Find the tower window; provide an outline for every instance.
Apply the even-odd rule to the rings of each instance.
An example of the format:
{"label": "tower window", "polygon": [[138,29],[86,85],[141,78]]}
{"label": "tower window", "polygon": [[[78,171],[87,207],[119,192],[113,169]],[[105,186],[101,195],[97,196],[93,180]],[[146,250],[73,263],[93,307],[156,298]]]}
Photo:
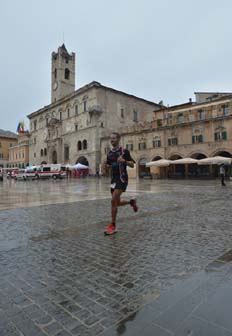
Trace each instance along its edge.
{"label": "tower window", "polygon": [[57,77],[57,69],[55,67],[54,74],[55,80]]}
{"label": "tower window", "polygon": [[62,111],[60,111],[60,120],[62,120]]}
{"label": "tower window", "polygon": [[133,113],[133,120],[134,122],[138,122],[138,112],[134,110]]}
{"label": "tower window", "polygon": [[78,105],[75,105],[75,114],[77,117],[78,113]]}
{"label": "tower window", "polygon": [[67,67],[65,70],[65,79],[68,80],[70,79],[70,71]]}
{"label": "tower window", "polygon": [[83,149],[86,150],[87,148],[87,140],[83,140]]}
{"label": "tower window", "polygon": [[67,114],[67,118],[70,118],[70,109],[68,107]]}
{"label": "tower window", "polygon": [[80,141],[78,141],[77,148],[78,150],[82,150],[82,142]]}
{"label": "tower window", "polygon": [[87,110],[87,101],[85,101],[83,102],[84,106],[84,112],[88,111]]}

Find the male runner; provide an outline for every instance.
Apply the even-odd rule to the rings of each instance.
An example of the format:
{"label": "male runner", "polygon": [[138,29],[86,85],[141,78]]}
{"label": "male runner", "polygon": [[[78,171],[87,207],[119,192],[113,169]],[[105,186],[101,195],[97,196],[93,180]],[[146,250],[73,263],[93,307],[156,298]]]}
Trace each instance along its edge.
{"label": "male runner", "polygon": [[103,175],[105,175],[107,166],[111,166],[112,170],[111,190],[112,196],[111,208],[112,220],[111,224],[109,224],[108,228],[104,231],[105,235],[111,235],[117,232],[116,227],[116,222],[117,210],[119,206],[130,205],[136,213],[138,209],[135,198],[130,200],[131,201],[121,200],[121,196],[122,192],[125,192],[128,184],[127,166],[133,168],[135,161],[131,158],[130,153],[127,149],[123,149],[119,144],[120,140],[120,136],[117,132],[113,132],[110,137],[110,140],[112,147],[107,156],[107,160],[103,163]]}

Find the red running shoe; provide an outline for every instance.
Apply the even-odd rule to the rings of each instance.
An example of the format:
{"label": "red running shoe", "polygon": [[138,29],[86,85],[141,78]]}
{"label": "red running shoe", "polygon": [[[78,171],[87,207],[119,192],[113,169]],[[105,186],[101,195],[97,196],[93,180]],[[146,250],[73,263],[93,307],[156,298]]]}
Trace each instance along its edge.
{"label": "red running shoe", "polygon": [[116,228],[114,224],[110,224],[106,230],[104,232],[105,235],[111,235],[117,233],[117,232]]}
{"label": "red running shoe", "polygon": [[137,212],[138,211],[138,207],[137,204],[136,199],[131,199],[130,202],[131,207],[133,208],[134,212]]}

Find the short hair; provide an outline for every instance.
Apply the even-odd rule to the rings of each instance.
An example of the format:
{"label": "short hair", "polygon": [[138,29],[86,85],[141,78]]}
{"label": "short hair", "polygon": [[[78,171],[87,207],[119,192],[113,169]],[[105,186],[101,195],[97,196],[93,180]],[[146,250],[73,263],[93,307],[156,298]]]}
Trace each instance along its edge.
{"label": "short hair", "polygon": [[119,133],[117,132],[112,132],[111,135],[116,135],[119,140],[121,137]]}

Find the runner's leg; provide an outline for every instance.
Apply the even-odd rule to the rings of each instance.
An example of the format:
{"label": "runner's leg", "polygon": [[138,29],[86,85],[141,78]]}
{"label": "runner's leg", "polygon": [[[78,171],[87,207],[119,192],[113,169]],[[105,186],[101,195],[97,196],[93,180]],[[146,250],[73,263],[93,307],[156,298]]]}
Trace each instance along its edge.
{"label": "runner's leg", "polygon": [[112,194],[112,206],[111,210],[112,216],[112,224],[116,225],[117,209],[120,203],[120,199],[122,191],[118,189],[115,189]]}

